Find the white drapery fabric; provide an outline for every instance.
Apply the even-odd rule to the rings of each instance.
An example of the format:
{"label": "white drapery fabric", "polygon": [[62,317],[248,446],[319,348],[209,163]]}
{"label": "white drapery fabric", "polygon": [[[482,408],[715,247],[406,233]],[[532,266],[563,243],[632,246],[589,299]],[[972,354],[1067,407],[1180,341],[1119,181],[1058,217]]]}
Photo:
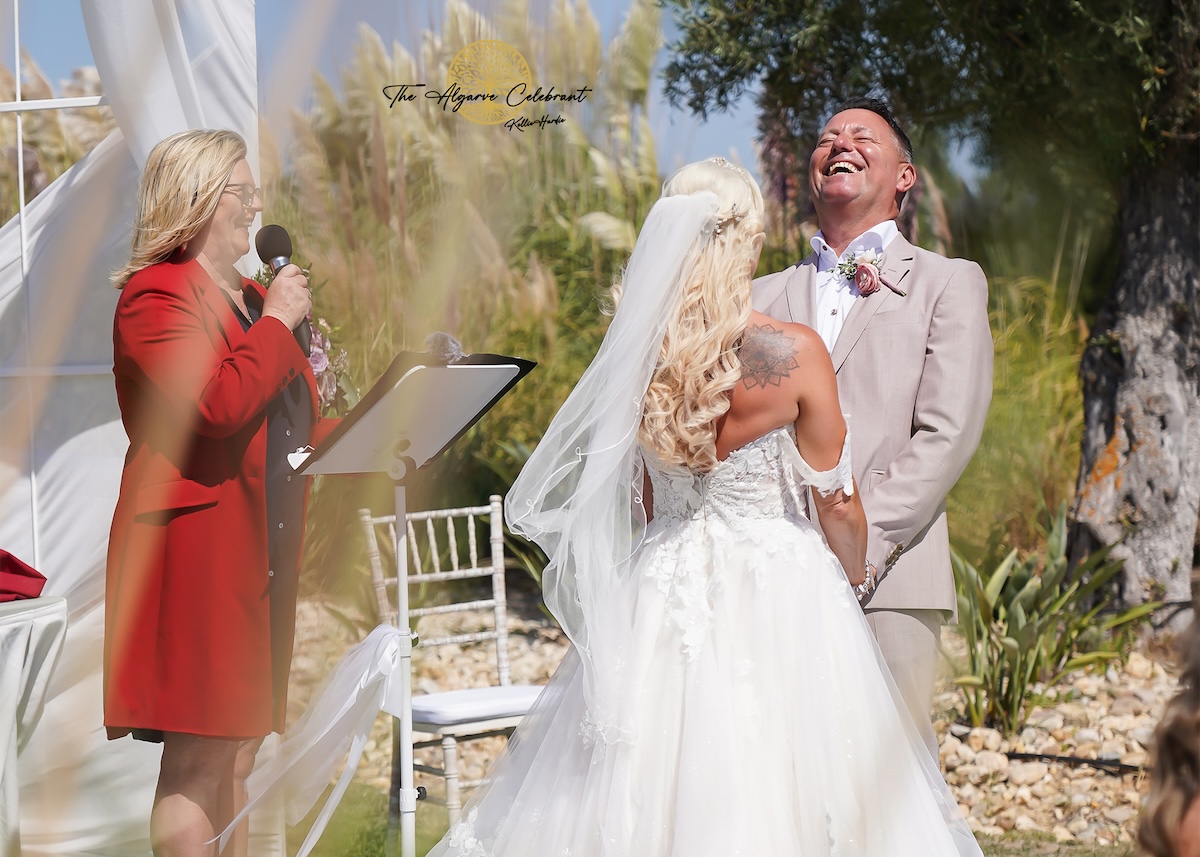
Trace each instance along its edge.
{"label": "white drapery fabric", "polygon": [[31,737],[40,717],[49,680],[61,649],[67,626],[66,603],[62,598],[42,597],[0,604],[0,857],[18,857],[20,853],[19,809],[20,803],[17,770],[17,757]]}
{"label": "white drapery fabric", "polygon": [[294,825],[303,821],[341,765],[337,780],[295,856],[306,857],[315,846],[355,774],[380,709],[399,717],[399,705],[412,704],[401,697],[397,671],[408,666],[401,658],[402,632],[386,623],[378,625],[365,639],[346,651],[328,675],[299,721],[292,727],[273,759],[261,761],[247,782],[248,802],[244,809],[220,835],[219,848],[226,846],[231,829],[246,815],[279,796],[284,796],[287,822]]}
{"label": "white drapery fabric", "polygon": [[[32,564],[35,527],[40,550],[36,566],[48,579],[45,594],[66,597],[71,622],[59,664],[49,683],[42,720],[21,755],[21,832],[24,854],[120,855],[149,854],[148,820],[161,748],[127,739],[108,743],[102,726],[101,667],[105,551],[127,441],[119,422],[112,377],[112,320],[117,294],[107,278],[128,256],[138,175],[153,144],[172,133],[194,127],[231,128],[247,138],[250,165],[258,177],[258,95],[254,0],[81,0],[82,10],[100,81],[120,128],[26,206],[28,275],[22,276],[19,226],[15,218],[0,228],[0,544]],[[0,18],[12,21],[12,0],[0,0]]]}

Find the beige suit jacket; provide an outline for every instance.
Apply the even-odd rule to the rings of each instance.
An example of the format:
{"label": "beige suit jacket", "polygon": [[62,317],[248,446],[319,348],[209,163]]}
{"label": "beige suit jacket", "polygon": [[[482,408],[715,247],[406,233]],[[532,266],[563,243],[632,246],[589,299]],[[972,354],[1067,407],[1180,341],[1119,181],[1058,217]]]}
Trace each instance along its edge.
{"label": "beige suit jacket", "polygon": [[[867,609],[939,609],[956,616],[956,597],[950,560],[945,498],[965,468],[980,439],[992,391],[993,344],[987,314],[987,281],[980,267],[971,261],[947,258],[916,247],[897,236],[882,255],[881,274],[907,294],[899,296],[886,287],[854,302],[832,352],[842,410],[849,415],[853,467],[869,524],[867,558],[885,573],[877,590],[863,606]],[[753,308],[775,318],[814,326],[816,257],[811,255],[795,267],[754,280]]]}

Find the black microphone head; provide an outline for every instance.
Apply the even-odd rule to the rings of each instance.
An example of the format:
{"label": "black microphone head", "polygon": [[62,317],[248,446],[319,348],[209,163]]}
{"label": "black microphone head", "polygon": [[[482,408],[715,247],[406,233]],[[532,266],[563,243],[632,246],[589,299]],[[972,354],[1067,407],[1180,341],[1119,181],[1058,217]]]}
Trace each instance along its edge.
{"label": "black microphone head", "polygon": [[272,260],[282,257],[290,258],[293,251],[291,239],[286,230],[278,225],[272,224],[262,227],[257,234],[255,242],[258,257],[265,263],[270,265]]}

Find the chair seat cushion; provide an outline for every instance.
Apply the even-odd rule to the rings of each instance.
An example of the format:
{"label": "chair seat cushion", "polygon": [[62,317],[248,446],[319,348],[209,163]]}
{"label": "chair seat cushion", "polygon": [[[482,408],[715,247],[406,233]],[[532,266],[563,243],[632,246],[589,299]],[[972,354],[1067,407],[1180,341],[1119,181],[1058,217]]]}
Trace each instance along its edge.
{"label": "chair seat cushion", "polygon": [[412,700],[413,718],[415,722],[445,726],[523,715],[532,707],[541,690],[541,686],[512,685],[457,690],[414,696]]}

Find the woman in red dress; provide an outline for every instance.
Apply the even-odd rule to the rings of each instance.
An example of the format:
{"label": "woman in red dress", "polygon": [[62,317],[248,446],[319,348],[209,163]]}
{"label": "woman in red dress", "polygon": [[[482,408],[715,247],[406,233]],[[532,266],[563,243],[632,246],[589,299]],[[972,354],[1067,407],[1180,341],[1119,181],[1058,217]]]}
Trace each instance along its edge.
{"label": "woman in red dress", "polygon": [[110,739],[128,735],[164,743],[158,786],[150,821],[155,855],[212,855],[216,848],[205,843],[231,819],[262,737],[283,727],[307,482],[287,468],[286,453],[321,440],[333,423],[319,420],[314,374],[292,331],[305,321],[312,304],[307,280],[294,264],[282,269],[268,291],[241,276],[233,265],[249,251],[249,226],[262,207],[241,136],[227,131],[187,131],[164,140],[151,152],[141,181],[130,263],[113,277],[121,292],[114,320],[114,375],[123,424],[130,439],[112,528],[107,567],[105,662],[105,720]]}

